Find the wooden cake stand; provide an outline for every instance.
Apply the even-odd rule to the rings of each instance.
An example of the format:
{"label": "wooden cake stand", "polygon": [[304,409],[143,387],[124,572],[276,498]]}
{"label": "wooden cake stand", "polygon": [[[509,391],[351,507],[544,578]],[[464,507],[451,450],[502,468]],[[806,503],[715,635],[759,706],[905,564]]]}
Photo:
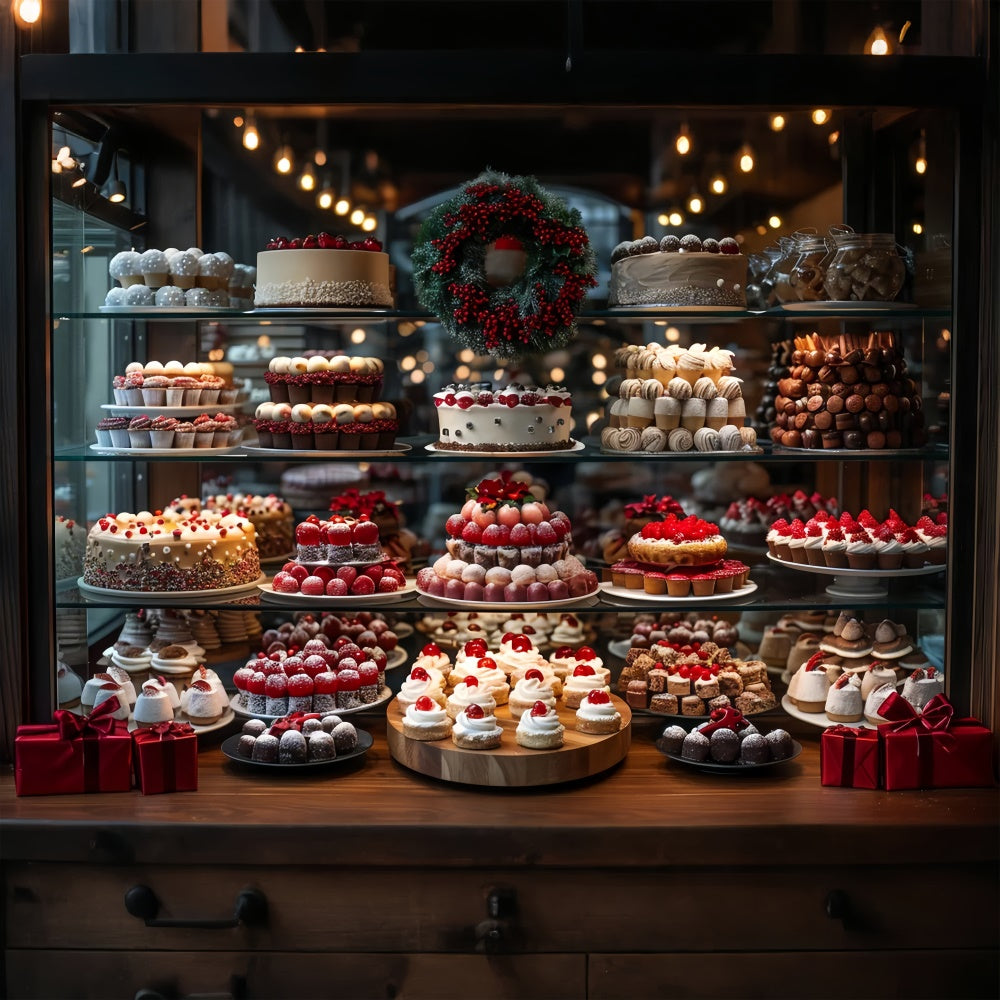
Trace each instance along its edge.
{"label": "wooden cake stand", "polygon": [[563,746],[552,750],[534,750],[521,747],[515,740],[517,720],[513,718],[507,705],[498,706],[494,714],[504,731],[500,748],[491,750],[467,750],[456,747],[451,738],[433,742],[413,740],[403,735],[402,724],[403,713],[395,697],[387,708],[387,741],[391,755],[399,763],[417,772],[442,780],[479,786],[518,787],[554,784],[583,778],[603,772],[622,760],[629,749],[631,738],[631,711],[624,701],[613,695],[612,700],[622,719],[621,729],[615,734],[599,736],[577,732],[575,728],[575,710],[565,708],[558,701],[557,712],[565,728]]}

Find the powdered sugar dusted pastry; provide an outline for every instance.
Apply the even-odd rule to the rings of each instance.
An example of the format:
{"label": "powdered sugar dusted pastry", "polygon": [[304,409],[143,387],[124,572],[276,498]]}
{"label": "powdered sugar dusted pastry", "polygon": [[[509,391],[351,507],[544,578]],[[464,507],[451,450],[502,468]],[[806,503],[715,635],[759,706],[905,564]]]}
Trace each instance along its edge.
{"label": "powdered sugar dusted pastry", "polygon": [[192,725],[204,726],[211,725],[219,721],[223,713],[224,709],[216,692],[209,681],[202,678],[193,682],[181,695],[181,704],[182,710]]}
{"label": "powdered sugar dusted pastry", "polygon": [[904,682],[902,695],[913,707],[919,711],[935,696],[944,693],[942,676],[933,667],[929,667],[925,670],[917,667]]}
{"label": "powdered sugar dusted pastry", "polygon": [[161,676],[157,676],[150,678],[142,684],[142,688],[151,688],[165,692],[172,709],[176,712],[180,709],[180,694],[177,687],[173,683]]}
{"label": "powdered sugar dusted pastry", "polygon": [[529,710],[522,713],[515,731],[515,739],[518,745],[530,749],[553,749],[562,746],[565,728],[561,723],[555,709],[538,700]]}
{"label": "powdered sugar dusted pastry", "polygon": [[615,707],[609,692],[603,689],[590,691],[576,710],[576,728],[578,732],[599,735],[616,733],[621,727],[621,716]]}
{"label": "powdered sugar dusted pastry", "polygon": [[156,725],[160,723],[173,721],[175,714],[168,695],[165,690],[147,682],[142,688],[137,698],[133,712],[133,716],[137,726],[144,727]]}
{"label": "powdered sugar dusted pastry", "polygon": [[453,725],[444,708],[426,695],[421,697],[413,704],[407,707],[402,722],[403,732],[408,738],[421,741],[434,741],[447,738],[451,733]]}
{"label": "powdered sugar dusted pastry", "polygon": [[500,746],[503,731],[494,716],[486,713],[479,705],[471,704],[456,717],[452,730],[452,740],[457,747],[472,750],[483,750],[494,749]]}
{"label": "powdered sugar dusted pastry", "polygon": [[129,707],[122,688],[113,681],[108,681],[101,684],[94,693],[94,703],[93,708],[95,709],[109,699],[116,699],[119,707],[112,713],[112,718],[123,721],[128,719],[129,713]]}
{"label": "powdered sugar dusted pastry", "polygon": [[884,684],[872,690],[865,700],[864,711],[864,716],[866,720],[874,725],[879,725],[888,721],[881,717],[878,712],[883,703],[896,692],[895,682]]}
{"label": "powdered sugar dusted pastry", "polygon": [[861,693],[861,682],[856,674],[841,674],[833,685],[829,688],[825,705],[825,710],[829,720],[838,723],[851,723],[860,721],[863,717],[864,711],[864,700]]}

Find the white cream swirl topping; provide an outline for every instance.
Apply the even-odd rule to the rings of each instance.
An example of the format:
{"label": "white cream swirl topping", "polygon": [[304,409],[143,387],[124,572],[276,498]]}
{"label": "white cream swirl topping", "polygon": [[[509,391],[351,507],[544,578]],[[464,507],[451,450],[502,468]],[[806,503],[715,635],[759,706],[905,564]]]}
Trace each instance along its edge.
{"label": "white cream swirl topping", "polygon": [[484,714],[482,718],[470,718],[464,710],[457,715],[454,724],[454,732],[460,736],[476,737],[495,736],[502,733],[502,729],[498,724],[496,718],[491,714]]}
{"label": "white cream swirl topping", "polygon": [[517,731],[523,734],[553,736],[564,732],[564,726],[560,722],[556,712],[551,706],[545,715],[534,715],[531,711],[527,711],[522,714],[518,722]]}
{"label": "white cream swirl topping", "polygon": [[581,703],[577,711],[578,718],[590,722],[609,722],[616,718],[620,718],[620,714],[611,701],[594,703],[585,698]]}
{"label": "white cream swirl topping", "polygon": [[434,728],[440,726],[449,721],[445,709],[436,703],[432,709],[419,709],[415,703],[408,706],[405,713],[406,721],[415,728]]}

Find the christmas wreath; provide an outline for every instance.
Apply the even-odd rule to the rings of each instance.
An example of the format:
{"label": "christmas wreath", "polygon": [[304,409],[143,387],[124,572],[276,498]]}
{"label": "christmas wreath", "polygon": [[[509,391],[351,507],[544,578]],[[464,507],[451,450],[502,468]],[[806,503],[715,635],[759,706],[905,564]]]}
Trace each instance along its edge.
{"label": "christmas wreath", "polygon": [[596,286],[595,255],[581,221],[580,213],[543,189],[535,179],[488,170],[462,188],[460,193],[435,209],[422,225],[412,257],[417,295],[421,305],[438,316],[446,331],[477,353],[511,357],[564,347],[575,332],[575,318],[588,289]]}

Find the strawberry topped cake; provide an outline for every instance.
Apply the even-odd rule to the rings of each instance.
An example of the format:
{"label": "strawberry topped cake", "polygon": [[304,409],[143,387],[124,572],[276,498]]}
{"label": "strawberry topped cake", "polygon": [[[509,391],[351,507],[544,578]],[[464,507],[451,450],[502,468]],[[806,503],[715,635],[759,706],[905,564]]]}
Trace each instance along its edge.
{"label": "strawberry topped cake", "polygon": [[485,479],[472,489],[460,513],[451,516],[446,523],[448,553],[417,573],[417,587],[428,596],[472,602],[541,602],[588,596],[597,591],[597,577],[571,554],[572,531],[569,518],[562,511],[552,511],[544,501],[535,501],[527,485],[505,473],[495,479]]}
{"label": "strawberry topped cake", "polygon": [[389,259],[380,242],[372,237],[354,242],[324,232],[302,238],[277,237],[269,241],[265,249],[257,253],[257,280],[254,301],[255,307],[392,307]]}
{"label": "strawberry topped cake", "polygon": [[856,518],[846,511],[838,517],[821,510],[806,521],[796,518],[790,521],[780,518],[771,525],[766,537],[770,555],[783,561],[835,568],[893,570],[945,563],[948,530],[947,513],[939,512],[934,519],[924,514],[913,526],[904,521],[895,510],[890,509],[888,518],[880,521],[865,509]]}
{"label": "strawberry topped cake", "polygon": [[471,385],[452,384],[434,394],[434,402],[438,420],[439,438],[436,444],[437,449],[473,452],[505,452],[563,450],[572,446],[571,396],[567,388],[551,385],[541,388],[513,383],[508,387],[496,389],[490,384],[479,383]]}

